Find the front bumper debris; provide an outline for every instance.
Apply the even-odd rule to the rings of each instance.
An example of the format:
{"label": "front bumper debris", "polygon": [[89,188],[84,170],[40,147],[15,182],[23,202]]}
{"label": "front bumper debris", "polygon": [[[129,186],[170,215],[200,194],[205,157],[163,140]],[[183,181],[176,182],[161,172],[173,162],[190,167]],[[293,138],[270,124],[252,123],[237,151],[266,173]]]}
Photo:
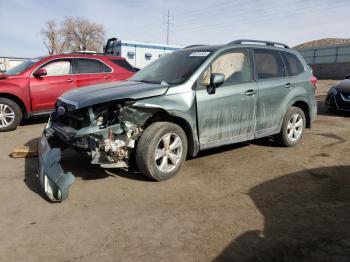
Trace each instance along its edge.
{"label": "front bumper debris", "polygon": [[53,202],[60,202],[64,200],[68,197],[68,193],[70,185],[74,182],[74,176],[69,172],[64,172],[60,165],[61,155],[61,150],[58,148],[51,148],[49,143],[44,133],[43,133],[39,141],[38,148],[38,172],[40,183],[45,192],[46,196]]}

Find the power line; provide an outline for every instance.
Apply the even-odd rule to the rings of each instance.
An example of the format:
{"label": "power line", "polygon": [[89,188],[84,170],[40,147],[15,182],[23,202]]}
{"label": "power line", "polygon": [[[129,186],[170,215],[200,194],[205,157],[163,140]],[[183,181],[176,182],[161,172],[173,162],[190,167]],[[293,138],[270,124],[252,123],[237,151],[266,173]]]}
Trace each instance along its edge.
{"label": "power line", "polygon": [[[166,43],[168,46],[169,42],[169,37],[170,31],[170,27],[173,27],[174,25],[174,23],[170,21],[171,17],[170,15],[170,11],[168,8],[167,15],[162,18],[165,19],[164,18],[166,19],[164,24],[164,20],[163,22],[163,29],[165,24],[166,27]],[[172,19],[173,21],[173,16]]]}

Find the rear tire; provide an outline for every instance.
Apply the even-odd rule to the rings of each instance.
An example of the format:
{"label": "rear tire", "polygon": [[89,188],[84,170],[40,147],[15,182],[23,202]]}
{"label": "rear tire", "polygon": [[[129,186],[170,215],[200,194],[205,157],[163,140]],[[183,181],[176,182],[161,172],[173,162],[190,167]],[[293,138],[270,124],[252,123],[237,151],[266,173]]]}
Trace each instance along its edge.
{"label": "rear tire", "polygon": [[277,136],[277,141],[281,146],[290,147],[294,146],[298,144],[302,138],[305,128],[306,124],[306,120],[305,115],[302,109],[301,109],[297,107],[290,106],[292,107],[289,107],[286,114],[285,115],[282,126],[281,131]]}
{"label": "rear tire", "polygon": [[136,150],[136,163],[141,173],[150,178],[160,181],[166,180],[176,175],[186,158],[188,145],[187,142],[187,138],[185,133],[181,127],[173,123],[167,122],[156,122],[147,127],[139,139]]}
{"label": "rear tire", "polygon": [[12,100],[5,98],[1,98],[0,96],[0,132],[10,131],[15,130],[22,120],[23,115],[21,110],[17,103]]}

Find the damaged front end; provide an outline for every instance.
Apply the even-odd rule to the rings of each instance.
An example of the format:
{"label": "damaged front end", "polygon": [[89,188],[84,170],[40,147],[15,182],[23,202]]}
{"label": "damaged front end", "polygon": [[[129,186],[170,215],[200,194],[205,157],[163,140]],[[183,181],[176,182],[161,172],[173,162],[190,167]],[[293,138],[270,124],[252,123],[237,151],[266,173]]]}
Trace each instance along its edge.
{"label": "damaged front end", "polygon": [[51,116],[48,124],[44,131],[39,144],[39,176],[41,184],[48,198],[52,201],[59,202],[67,198],[69,186],[74,182],[74,176],[69,172],[64,172],[60,166],[61,152],[62,148],[71,147],[91,157],[91,164],[95,164],[99,165],[103,168],[127,168],[130,155],[135,146],[136,142],[143,130],[142,128],[147,120],[153,115],[152,109],[138,108],[133,106],[134,101],[111,102],[90,106],[86,108],[75,109],[74,105],[58,100],[55,111]]}

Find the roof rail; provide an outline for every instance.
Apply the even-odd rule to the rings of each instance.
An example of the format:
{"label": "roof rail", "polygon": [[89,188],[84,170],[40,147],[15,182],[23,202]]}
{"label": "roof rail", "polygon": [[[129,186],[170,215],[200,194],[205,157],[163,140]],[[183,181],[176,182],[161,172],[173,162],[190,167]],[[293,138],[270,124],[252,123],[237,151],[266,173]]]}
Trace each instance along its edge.
{"label": "roof rail", "polygon": [[183,48],[184,49],[192,48],[196,47],[205,46],[204,44],[198,44],[194,45],[190,45]]}
{"label": "roof rail", "polygon": [[87,51],[75,51],[68,54],[79,54],[94,55],[107,55],[104,53],[102,53],[94,51],[90,51],[86,50]]}
{"label": "roof rail", "polygon": [[282,43],[269,41],[259,40],[241,39],[240,39],[228,43],[227,45],[237,44],[250,43],[257,43],[264,44],[268,46],[282,47],[287,48],[291,48],[287,45]]}
{"label": "roof rail", "polygon": [[97,52],[96,51],[86,50],[80,50],[72,52],[74,53],[89,54],[96,54]]}

